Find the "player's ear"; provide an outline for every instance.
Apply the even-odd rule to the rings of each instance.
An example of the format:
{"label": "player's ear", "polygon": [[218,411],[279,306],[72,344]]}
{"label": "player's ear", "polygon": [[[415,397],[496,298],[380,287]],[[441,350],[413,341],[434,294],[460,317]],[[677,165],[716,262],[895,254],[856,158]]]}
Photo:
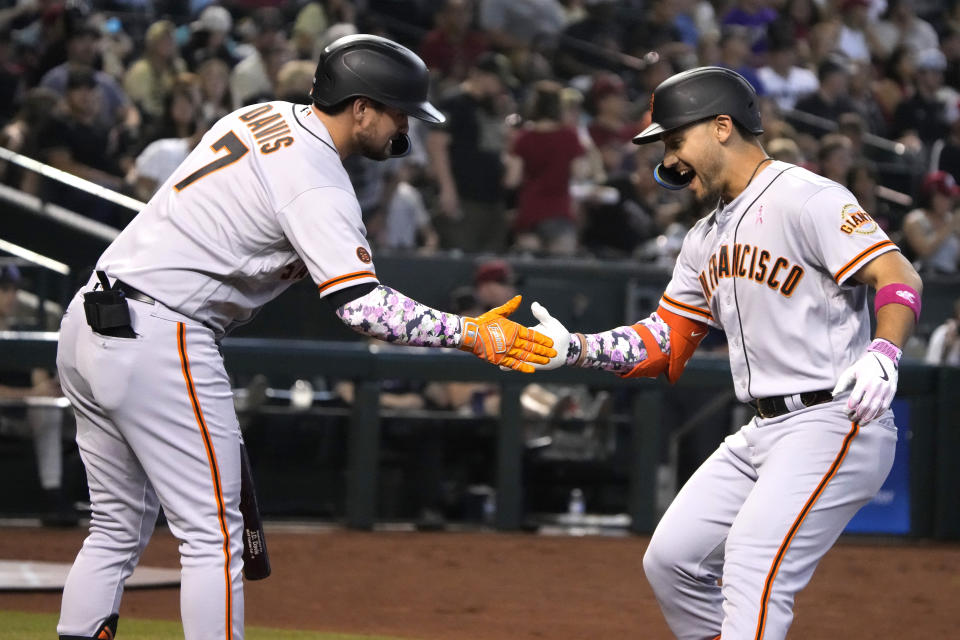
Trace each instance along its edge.
{"label": "player's ear", "polygon": [[722,143],[726,142],[734,132],[735,126],[731,117],[727,115],[718,115],[711,122],[711,129],[718,141]]}
{"label": "player's ear", "polygon": [[362,97],[358,97],[353,101],[352,110],[354,120],[358,122],[362,120],[366,112],[371,106],[369,99]]}

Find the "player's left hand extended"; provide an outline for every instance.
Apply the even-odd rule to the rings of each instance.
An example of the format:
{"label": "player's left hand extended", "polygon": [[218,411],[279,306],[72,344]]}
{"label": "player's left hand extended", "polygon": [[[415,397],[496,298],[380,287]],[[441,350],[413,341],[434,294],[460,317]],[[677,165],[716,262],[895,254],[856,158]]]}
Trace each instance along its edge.
{"label": "player's left hand extended", "polygon": [[518,308],[522,298],[518,295],[503,305],[487,312],[476,318],[466,317],[462,318],[464,338],[458,348],[472,353],[494,364],[527,373],[535,372],[534,364],[541,365],[547,364],[557,354],[551,338],[506,318]]}
{"label": "player's left hand extended", "polygon": [[852,386],[853,390],[847,400],[846,406],[848,417],[862,426],[875,419],[888,409],[896,391],[898,380],[898,370],[896,364],[887,356],[876,351],[867,351],[860,359],[842,373],[832,392],[834,396],[848,389]]}

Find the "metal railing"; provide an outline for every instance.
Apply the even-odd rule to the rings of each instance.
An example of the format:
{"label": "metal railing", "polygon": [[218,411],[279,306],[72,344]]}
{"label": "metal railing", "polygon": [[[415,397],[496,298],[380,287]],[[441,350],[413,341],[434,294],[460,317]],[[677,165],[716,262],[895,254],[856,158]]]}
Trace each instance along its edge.
{"label": "metal railing", "polygon": [[[349,415],[346,475],[346,526],[369,530],[377,522],[377,491],[380,461],[381,414],[379,403],[382,381],[391,379],[457,381],[483,381],[500,385],[502,411],[496,421],[496,441],[497,529],[514,531],[523,525],[523,415],[520,398],[524,386],[535,381],[542,384],[583,384],[594,388],[629,389],[631,393],[627,504],[631,530],[642,533],[651,532],[658,518],[657,491],[663,439],[667,437],[661,418],[663,381],[627,380],[600,371],[566,368],[530,376],[503,372],[458,351],[372,347],[366,344],[321,341],[225,339],[222,353],[232,375],[257,373],[276,377],[317,375],[354,381],[356,393]],[[898,395],[911,400],[911,479],[913,535],[960,538],[960,517],[955,508],[955,497],[960,488],[960,469],[953,463],[960,451],[960,393],[960,369],[930,367],[914,361],[902,362]],[[0,350],[21,368],[50,365],[55,356],[56,333],[0,333]],[[720,393],[730,388],[729,365],[725,357],[694,357],[676,385],[681,389],[706,389]]]}

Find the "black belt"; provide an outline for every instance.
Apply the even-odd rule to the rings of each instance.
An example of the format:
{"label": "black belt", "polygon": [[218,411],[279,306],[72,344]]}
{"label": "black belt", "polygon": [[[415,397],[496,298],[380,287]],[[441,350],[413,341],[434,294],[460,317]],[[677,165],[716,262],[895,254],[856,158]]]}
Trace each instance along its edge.
{"label": "black belt", "polygon": [[[759,417],[766,419],[773,418],[783,415],[791,411],[786,404],[784,397],[769,397],[767,398],[758,398],[755,402],[754,406]],[[800,402],[806,407],[808,407],[831,401],[833,398],[832,392],[828,390],[818,390],[799,394]]]}
{"label": "black belt", "polygon": [[126,298],[152,305],[156,303],[155,299],[139,290],[119,280],[116,280],[113,288],[122,291]]}

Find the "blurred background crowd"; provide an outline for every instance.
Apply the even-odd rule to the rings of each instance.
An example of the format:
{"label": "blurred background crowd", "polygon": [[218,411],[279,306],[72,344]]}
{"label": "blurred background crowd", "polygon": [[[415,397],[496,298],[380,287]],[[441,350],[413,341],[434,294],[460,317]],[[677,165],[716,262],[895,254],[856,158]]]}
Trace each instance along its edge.
{"label": "blurred background crowd", "polygon": [[[705,212],[684,193],[664,190],[653,181],[652,169],[663,155],[661,145],[634,146],[630,139],[648,123],[651,90],[675,72],[702,65],[720,65],[739,71],[761,95],[766,152],[780,160],[803,166],[845,185],[927,278],[960,277],[960,0],[229,0],[0,0],[0,146],[146,202],[219,118],[244,105],[277,99],[306,103],[319,51],[344,34],[373,33],[397,40],[420,54],[434,75],[432,100],[448,117],[438,127],[411,120],[412,154],[381,163],[355,157],[346,160],[375,255],[487,255],[501,259],[471,262],[472,282],[452,291],[446,309],[476,314],[509,298],[520,284],[505,259],[545,258],[630,260],[670,272],[686,231]],[[131,220],[132,212],[0,160],[0,183],[119,229]],[[387,390],[387,407],[442,407],[491,416],[500,402],[494,387],[449,384]],[[960,365],[960,284],[951,317],[932,318],[909,353],[936,365]],[[17,328],[13,296],[30,295],[15,264],[0,269],[0,330]],[[15,379],[0,377],[0,399],[52,395],[52,377],[39,370]],[[549,407],[539,413],[562,413],[572,394],[537,397],[530,391],[524,401]],[[608,410],[606,398],[584,397],[592,419]],[[343,383],[335,391],[350,405],[353,388]],[[61,483],[55,473],[43,482],[52,491]]]}
{"label": "blurred background crowd", "polygon": [[[628,257],[670,266],[686,228],[703,213],[685,197],[656,188],[649,171],[663,153],[655,146],[636,148],[629,140],[645,123],[651,89],[673,73],[698,65],[722,65],[739,71],[755,85],[763,100],[765,149],[776,158],[803,165],[846,185],[925,272],[956,273],[960,262],[960,217],[954,215],[960,164],[960,2],[879,0],[332,0],[315,1],[239,0],[216,5],[202,0],[113,0],[107,1],[7,0],[0,14],[0,145],[145,201],[162,184],[214,120],[237,107],[273,99],[306,102],[319,50],[337,37],[357,32],[377,33],[399,41],[421,54],[435,76],[433,99],[450,118],[442,127],[414,124],[415,152],[408,158],[380,164],[353,157],[348,162],[375,249],[444,250],[562,256]],[[131,215],[9,165],[2,172],[3,182],[121,228]]]}

